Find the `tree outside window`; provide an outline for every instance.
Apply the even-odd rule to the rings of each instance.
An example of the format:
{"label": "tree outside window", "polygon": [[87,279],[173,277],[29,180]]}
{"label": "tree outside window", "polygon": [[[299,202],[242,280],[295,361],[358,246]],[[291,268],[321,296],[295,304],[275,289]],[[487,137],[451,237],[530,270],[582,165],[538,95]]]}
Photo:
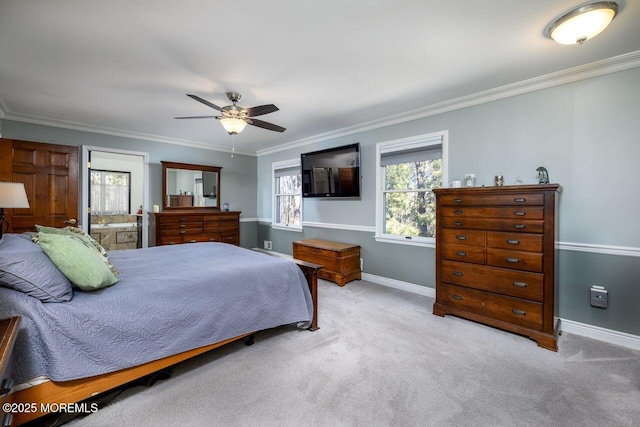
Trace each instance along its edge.
{"label": "tree outside window", "polygon": [[446,180],[447,131],[377,144],[378,168],[377,175],[376,240],[382,241],[433,246],[435,231],[435,197],[431,189],[442,187]]}

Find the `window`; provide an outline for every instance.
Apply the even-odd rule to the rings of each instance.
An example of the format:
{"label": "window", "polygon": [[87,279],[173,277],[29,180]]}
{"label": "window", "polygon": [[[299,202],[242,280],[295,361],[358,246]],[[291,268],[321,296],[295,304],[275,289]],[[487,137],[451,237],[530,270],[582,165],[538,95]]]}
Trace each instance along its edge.
{"label": "window", "polygon": [[298,231],[302,230],[302,184],[300,168],[300,161],[297,159],[286,161],[273,163],[274,189],[273,213],[272,226],[275,228],[281,228],[294,230]]}
{"label": "window", "polygon": [[92,214],[130,214],[130,172],[123,172],[99,170],[92,169],[91,172],[91,210]]}
{"label": "window", "polygon": [[435,246],[435,198],[432,189],[442,187],[446,180],[446,163],[448,133],[444,131],[436,133],[386,142],[377,144],[376,199],[376,240],[383,241],[424,246]]}

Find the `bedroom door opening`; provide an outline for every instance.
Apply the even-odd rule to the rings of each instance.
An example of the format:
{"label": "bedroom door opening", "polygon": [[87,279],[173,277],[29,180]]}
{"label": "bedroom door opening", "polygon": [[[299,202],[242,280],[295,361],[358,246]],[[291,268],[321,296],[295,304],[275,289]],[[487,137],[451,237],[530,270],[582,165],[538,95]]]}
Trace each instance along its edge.
{"label": "bedroom door opening", "polygon": [[132,249],[148,247],[148,153],[137,152],[99,147],[83,146],[83,164],[84,164],[82,184],[83,228],[107,250]]}

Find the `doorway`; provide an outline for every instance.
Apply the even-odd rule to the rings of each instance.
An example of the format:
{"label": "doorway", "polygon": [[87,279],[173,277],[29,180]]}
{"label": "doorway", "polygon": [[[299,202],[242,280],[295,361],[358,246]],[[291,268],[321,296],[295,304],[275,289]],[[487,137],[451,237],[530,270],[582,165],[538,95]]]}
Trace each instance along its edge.
{"label": "doorway", "polygon": [[100,147],[83,146],[82,156],[84,166],[82,176],[82,210],[84,229],[107,250],[131,249],[148,247],[148,153]]}

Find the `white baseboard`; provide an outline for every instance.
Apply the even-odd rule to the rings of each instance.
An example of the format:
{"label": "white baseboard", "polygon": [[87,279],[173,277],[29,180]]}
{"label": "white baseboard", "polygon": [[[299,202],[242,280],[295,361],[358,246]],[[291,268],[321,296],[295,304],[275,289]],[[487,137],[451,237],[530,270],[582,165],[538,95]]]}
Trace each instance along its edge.
{"label": "white baseboard", "polygon": [[635,350],[640,350],[640,336],[630,334],[583,323],[561,318],[561,330],[564,332],[571,333],[582,336],[629,348]]}
{"label": "white baseboard", "polygon": [[[566,319],[561,319],[561,331],[574,334],[621,346],[635,350],[640,350],[640,336],[630,334],[570,320]],[[377,284],[433,298],[435,298],[435,289],[430,287],[423,286],[371,274],[366,273],[362,273],[362,279]]]}
{"label": "white baseboard", "polygon": [[[636,350],[640,350],[640,336],[582,323],[567,319],[561,318],[561,331],[570,333],[616,345]],[[362,275],[362,280],[424,296],[435,298],[435,290],[434,288],[388,278],[363,272]]]}
{"label": "white baseboard", "polygon": [[374,283],[389,287],[406,291],[412,293],[433,298],[435,298],[435,289],[430,287],[418,285],[411,283],[388,278],[367,273],[362,273],[362,279]]}

